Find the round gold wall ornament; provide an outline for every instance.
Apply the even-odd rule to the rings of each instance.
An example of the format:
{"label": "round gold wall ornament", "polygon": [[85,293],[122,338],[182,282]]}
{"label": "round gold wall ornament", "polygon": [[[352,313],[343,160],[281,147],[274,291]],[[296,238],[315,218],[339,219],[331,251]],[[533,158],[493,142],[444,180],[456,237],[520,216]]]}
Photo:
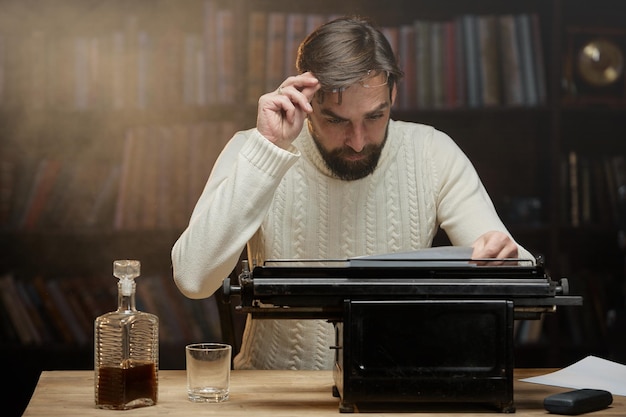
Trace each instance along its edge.
{"label": "round gold wall ornament", "polygon": [[624,70],[624,55],[619,45],[607,38],[595,38],[584,43],[579,50],[577,60],[577,68],[581,79],[591,85],[598,87],[604,87],[609,86],[617,81],[622,77]]}

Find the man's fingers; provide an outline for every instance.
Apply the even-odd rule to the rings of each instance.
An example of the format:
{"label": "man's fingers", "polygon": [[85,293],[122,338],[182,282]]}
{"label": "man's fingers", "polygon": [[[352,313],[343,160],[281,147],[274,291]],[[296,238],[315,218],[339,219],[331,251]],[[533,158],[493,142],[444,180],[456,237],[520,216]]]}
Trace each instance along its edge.
{"label": "man's fingers", "polygon": [[[488,232],[481,236],[474,242],[473,249],[472,258],[477,260],[486,259],[495,259],[518,258],[518,247],[511,237],[501,232]],[[479,264],[502,264],[502,262],[476,262]]]}

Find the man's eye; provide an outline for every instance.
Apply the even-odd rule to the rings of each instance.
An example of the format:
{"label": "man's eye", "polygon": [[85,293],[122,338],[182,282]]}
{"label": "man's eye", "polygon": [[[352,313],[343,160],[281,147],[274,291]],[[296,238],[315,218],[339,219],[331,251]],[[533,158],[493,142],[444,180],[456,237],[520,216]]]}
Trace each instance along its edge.
{"label": "man's eye", "polygon": [[340,124],[345,122],[346,121],[341,119],[335,118],[329,118],[328,120],[327,118],[327,122],[331,124]]}
{"label": "man's eye", "polygon": [[368,116],[368,119],[371,120],[377,120],[383,117],[383,114],[381,113],[377,114],[375,114]]}

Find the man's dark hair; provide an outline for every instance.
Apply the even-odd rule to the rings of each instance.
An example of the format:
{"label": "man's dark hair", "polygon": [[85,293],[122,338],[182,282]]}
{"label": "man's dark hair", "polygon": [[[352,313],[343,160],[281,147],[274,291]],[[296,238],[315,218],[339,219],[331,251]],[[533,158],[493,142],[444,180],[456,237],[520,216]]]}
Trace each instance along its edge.
{"label": "man's dark hair", "polygon": [[402,78],[403,74],[398,64],[397,59],[386,37],[369,19],[360,17],[343,17],[331,21],[319,27],[306,37],[299,47],[296,65],[300,74],[309,71],[320,81],[323,91],[341,91],[358,82],[362,82],[373,74],[387,72],[389,90]]}

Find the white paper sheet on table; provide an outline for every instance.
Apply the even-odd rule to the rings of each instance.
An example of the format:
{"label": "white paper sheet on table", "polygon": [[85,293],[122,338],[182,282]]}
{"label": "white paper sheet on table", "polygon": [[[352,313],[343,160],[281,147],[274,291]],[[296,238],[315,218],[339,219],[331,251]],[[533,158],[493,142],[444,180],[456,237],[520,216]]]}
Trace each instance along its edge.
{"label": "white paper sheet on table", "polygon": [[626,396],[626,366],[618,363],[592,356],[589,356],[561,370],[540,376],[522,379],[521,381],[554,386],[578,389],[586,388],[601,389],[609,391],[614,395]]}

